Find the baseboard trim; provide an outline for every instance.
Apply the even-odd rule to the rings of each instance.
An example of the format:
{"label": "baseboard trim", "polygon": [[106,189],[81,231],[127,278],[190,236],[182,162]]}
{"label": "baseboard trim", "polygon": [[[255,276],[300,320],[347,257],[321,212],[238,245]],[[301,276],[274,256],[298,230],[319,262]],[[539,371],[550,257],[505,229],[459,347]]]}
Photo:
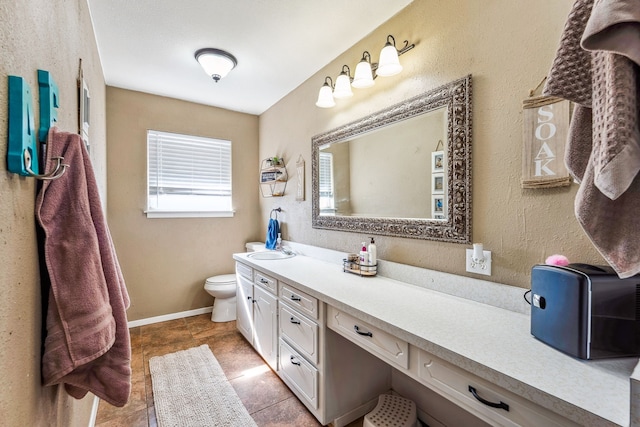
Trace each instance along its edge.
{"label": "baseboard trim", "polygon": [[333,422],[332,427],[343,427],[372,411],[376,406],[379,398],[376,398],[360,406],[337,418]]}
{"label": "baseboard trim", "polygon": [[211,313],[213,308],[212,306],[208,307],[169,314],[142,319],[131,321],[128,322],[128,328],[130,329],[134,327],[142,326],[166,321],[189,317],[201,314]]}
{"label": "baseboard trim", "polygon": [[96,419],[97,419],[97,415],[100,399],[96,396],[94,396],[92,408],[90,417],[88,425],[88,427],[95,427]]}

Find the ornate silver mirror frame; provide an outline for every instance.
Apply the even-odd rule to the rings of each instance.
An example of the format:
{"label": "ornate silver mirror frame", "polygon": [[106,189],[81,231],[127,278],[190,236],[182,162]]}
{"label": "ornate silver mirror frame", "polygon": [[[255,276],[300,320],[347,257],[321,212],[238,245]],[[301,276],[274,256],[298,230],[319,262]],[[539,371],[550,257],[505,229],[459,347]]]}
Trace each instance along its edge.
{"label": "ornate silver mirror frame", "polygon": [[[472,214],[471,210],[472,188],[471,180],[472,162],[471,158],[472,144],[472,82],[471,75],[464,77],[397,104],[359,120],[350,123],[312,138],[312,226],[316,228],[439,241],[467,244],[471,242],[471,232]],[[439,108],[447,108],[447,193],[448,212],[445,220],[402,218],[333,216],[320,215],[319,192],[319,148],[329,144],[348,140],[354,137],[403,120],[429,112]]]}

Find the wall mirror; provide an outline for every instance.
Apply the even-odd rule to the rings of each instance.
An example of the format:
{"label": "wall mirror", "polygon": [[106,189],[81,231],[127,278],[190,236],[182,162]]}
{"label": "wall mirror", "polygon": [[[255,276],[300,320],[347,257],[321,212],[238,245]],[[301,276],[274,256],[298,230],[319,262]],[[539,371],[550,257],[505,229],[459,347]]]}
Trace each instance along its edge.
{"label": "wall mirror", "polygon": [[472,97],[471,74],[361,119],[312,138],[312,226],[317,228],[460,243],[471,243],[471,189]]}

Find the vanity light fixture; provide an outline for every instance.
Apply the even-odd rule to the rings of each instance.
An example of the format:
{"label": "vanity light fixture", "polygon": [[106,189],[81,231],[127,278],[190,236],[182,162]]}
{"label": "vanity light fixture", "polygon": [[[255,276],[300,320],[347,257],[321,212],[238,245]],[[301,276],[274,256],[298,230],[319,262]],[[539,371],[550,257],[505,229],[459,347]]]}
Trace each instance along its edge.
{"label": "vanity light fixture", "polygon": [[367,88],[373,86],[374,82],[372,70],[371,57],[369,51],[364,51],[361,61],[357,64],[354,75],[352,86],[356,88]]}
{"label": "vanity light fixture", "polygon": [[[330,92],[332,85],[332,81],[330,77],[325,78],[325,82],[320,90],[316,106],[323,108],[330,108],[335,106],[334,98],[338,99],[352,97],[353,93],[350,86],[357,88],[367,88],[374,85],[374,79],[378,76],[386,77],[395,75],[401,72],[403,68],[399,61],[398,57],[415,47],[415,44],[411,44],[405,39],[403,49],[397,49],[395,39],[392,35],[388,35],[386,43],[380,54],[380,63],[371,63],[371,56],[368,51],[364,51],[361,60],[357,65],[353,77],[350,76],[350,69],[347,65],[343,65],[340,75],[336,79],[335,87],[332,94]],[[327,78],[331,82],[327,84]]]}
{"label": "vanity light fixture", "polygon": [[353,93],[351,89],[351,82],[350,69],[347,65],[343,65],[342,70],[339,76],[337,77],[333,94],[334,98],[340,99],[345,98],[352,97]]}
{"label": "vanity light fixture", "polygon": [[376,74],[383,77],[396,75],[401,72],[403,68],[399,61],[399,52],[395,46],[395,39],[392,35],[388,35],[387,42],[381,51],[379,63],[376,70]]}
{"label": "vanity light fixture", "polygon": [[200,64],[208,75],[217,83],[220,79],[224,77],[237,65],[237,61],[235,57],[229,53],[223,50],[214,48],[203,48],[195,52],[195,58]]}
{"label": "vanity light fixture", "polygon": [[317,101],[316,106],[323,108],[330,108],[335,106],[333,91],[333,82],[331,77],[327,76],[324,83],[319,92]]}

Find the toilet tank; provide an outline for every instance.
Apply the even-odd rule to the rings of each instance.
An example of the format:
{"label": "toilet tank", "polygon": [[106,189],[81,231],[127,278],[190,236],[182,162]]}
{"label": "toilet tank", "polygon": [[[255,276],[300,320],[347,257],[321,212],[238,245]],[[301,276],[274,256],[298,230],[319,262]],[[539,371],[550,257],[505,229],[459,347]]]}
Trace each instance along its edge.
{"label": "toilet tank", "polygon": [[264,251],[266,250],[265,243],[261,242],[247,242],[245,246],[246,246],[247,253],[248,252],[253,252]]}

